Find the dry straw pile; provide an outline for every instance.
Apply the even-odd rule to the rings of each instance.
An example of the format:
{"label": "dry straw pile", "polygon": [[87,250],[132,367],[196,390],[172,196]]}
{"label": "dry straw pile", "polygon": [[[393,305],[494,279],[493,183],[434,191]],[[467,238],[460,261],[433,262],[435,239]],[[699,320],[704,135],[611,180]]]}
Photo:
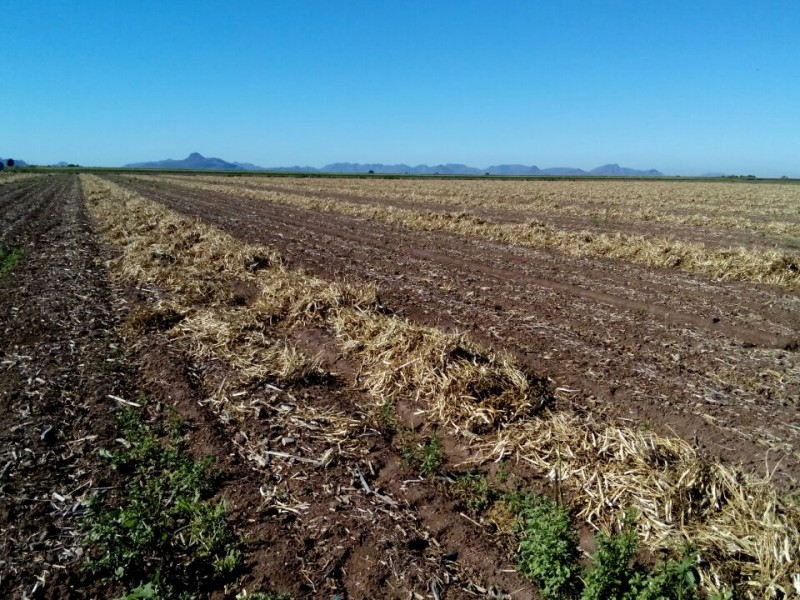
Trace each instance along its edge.
{"label": "dry straw pile", "polygon": [[490,352],[471,343],[461,334],[448,334],[433,328],[413,324],[398,318],[369,312],[341,311],[330,322],[342,342],[342,349],[360,365],[362,382],[375,398],[392,401],[402,397],[411,399],[437,423],[451,425],[463,433],[485,431],[535,413],[550,397],[545,383],[532,378],[519,369],[507,354]]}
{"label": "dry straw pile", "polygon": [[5,171],[0,171],[0,186],[7,184],[24,180],[29,179],[40,176],[40,175],[33,173],[13,173]]}
{"label": "dry straw pile", "polygon": [[752,598],[779,598],[800,593],[800,509],[775,490],[768,475],[761,479],[745,475],[735,469],[703,459],[684,440],[661,437],[649,432],[600,424],[587,417],[555,412],[546,419],[531,420],[505,428],[497,437],[482,444],[482,457],[500,459],[508,455],[531,465],[566,490],[571,504],[577,507],[577,516],[598,529],[612,530],[627,508],[634,508],[639,516],[637,525],[646,546],[657,552],[675,552],[688,545],[698,549],[698,568],[704,589],[711,594],[722,594],[735,588],[742,596]]}
{"label": "dry straw pile", "polygon": [[[337,195],[370,202],[400,203],[422,207],[438,206],[453,211],[466,210],[497,209],[525,220],[525,215],[569,216],[597,220],[607,223],[629,224],[642,222],[671,224],[692,227],[747,230],[770,234],[800,234],[800,186],[789,184],[749,184],[722,182],[666,181],[577,181],[573,180],[541,181],[374,179],[332,179],[306,178],[289,180],[281,186],[289,193],[293,189],[307,193]],[[274,184],[254,177],[236,181],[254,187],[268,185],[274,189]],[[221,183],[223,179],[208,177],[207,181]]]}
{"label": "dry straw pile", "polygon": [[[260,380],[289,381],[314,375],[321,368],[314,358],[304,356],[280,339],[280,334],[312,325],[326,329],[337,336],[342,350],[358,368],[357,382],[372,394],[376,406],[396,398],[412,401],[433,425],[448,426],[476,451],[476,462],[512,456],[554,480],[581,519],[598,528],[608,528],[627,508],[636,508],[645,546],[654,553],[677,554],[687,542],[698,548],[702,589],[711,594],[734,589],[748,598],[777,598],[800,594],[800,506],[778,494],[767,478],[761,480],[699,457],[687,443],[636,430],[604,425],[568,412],[552,412],[542,408],[550,395],[545,384],[521,371],[509,356],[480,348],[461,336],[413,324],[384,312],[373,289],[329,283],[285,267],[269,249],[245,245],[211,227],[183,217],[105,180],[83,175],[82,181],[90,209],[106,237],[121,249],[115,266],[127,280],[160,289],[164,296],[157,311],[162,319],[181,318],[172,332],[194,359],[219,361],[227,364],[233,384],[224,379],[212,401],[218,408],[246,414],[250,408],[235,404],[236,389]],[[340,441],[358,424],[339,413],[324,417],[338,428]],[[234,291],[244,283],[254,290],[249,302],[238,302]],[[255,456],[264,456],[255,445],[248,450]]]}
{"label": "dry straw pile", "polygon": [[318,368],[313,358],[302,356],[283,342],[268,335],[268,323],[261,323],[249,312],[237,306],[237,286],[257,284],[260,270],[270,266],[281,272],[280,259],[268,249],[237,244],[231,237],[163,209],[157,205],[96,177],[83,175],[81,180],[89,208],[107,239],[121,250],[114,262],[115,271],[124,279],[157,292],[157,304],[143,314],[135,313],[129,325],[134,335],[140,329],[164,322],[176,331],[180,339],[190,350],[191,356],[226,363],[237,375],[236,384],[244,385],[248,380],[269,377],[284,381],[306,376]]}

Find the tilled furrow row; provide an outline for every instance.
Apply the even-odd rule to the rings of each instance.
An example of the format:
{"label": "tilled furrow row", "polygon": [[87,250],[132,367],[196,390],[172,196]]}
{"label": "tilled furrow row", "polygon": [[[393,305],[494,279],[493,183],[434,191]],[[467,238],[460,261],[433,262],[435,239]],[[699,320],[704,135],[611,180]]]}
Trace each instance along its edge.
{"label": "tilled furrow row", "polygon": [[[781,348],[781,338],[748,327],[720,328],[710,318],[699,328],[677,315],[661,314],[647,306],[611,302],[603,292],[565,285],[542,286],[519,256],[513,270],[504,266],[505,258],[496,248],[482,247],[487,255],[479,255],[474,244],[459,246],[453,236],[439,235],[422,238],[413,232],[379,227],[372,223],[271,204],[161,187],[151,195],[176,209],[198,214],[239,236],[275,245],[297,262],[319,273],[377,282],[385,299],[396,310],[430,324],[470,329],[477,340],[511,350],[536,372],[546,375],[571,392],[571,400],[612,415],[648,421],[661,431],[676,430],[719,456],[730,456],[731,450],[753,468],[761,469],[767,449],[777,450],[771,461],[781,460],[787,476],[798,477],[795,419],[778,417],[789,408],[798,393],[800,373]],[[589,280],[588,288],[597,283],[602,291],[602,279]],[[781,317],[791,319],[793,313],[783,311]],[[747,347],[766,342],[766,347]]]}
{"label": "tilled furrow row", "polygon": [[5,206],[0,214],[0,223],[2,227],[0,231],[0,242],[8,246],[18,246],[24,237],[25,230],[38,226],[49,227],[51,222],[44,216],[55,210],[54,204],[63,194],[67,193],[67,183],[62,179],[57,179],[25,189],[24,193],[16,197]]}
{"label": "tilled furrow row", "polygon": [[[556,253],[491,243],[479,243],[442,232],[421,232],[370,222],[368,227],[361,219],[285,205],[263,203],[246,198],[161,184],[157,187],[148,187],[146,181],[130,184],[136,189],[188,208],[187,201],[202,209],[207,218],[214,218],[239,235],[257,242],[259,235],[280,235],[284,227],[301,228],[357,246],[370,246],[387,253],[404,254],[484,273],[492,273],[504,280],[560,291],[571,297],[584,296],[597,302],[633,312],[647,311],[650,316],[737,336],[744,342],[770,345],[800,329],[800,317],[797,294],[757,285],[713,283],[702,277],[686,273],[647,268],[612,261],[569,257]],[[270,220],[264,224],[259,217],[268,213]],[[748,320],[758,320],[757,327],[748,327]]]}
{"label": "tilled furrow row", "polygon": [[[277,324],[313,349],[315,340],[333,339],[341,356],[352,360],[349,371],[355,389],[367,392],[385,419],[390,418],[396,402],[401,425],[420,419],[443,430],[464,459],[482,461],[515,456],[533,469],[533,477],[548,477],[566,488],[578,518],[600,527],[611,508],[635,507],[650,543],[660,550],[675,534],[698,543],[706,564],[695,567],[707,592],[721,593],[721,586],[779,580],[785,590],[796,561],[791,553],[777,563],[772,560],[777,541],[768,535],[773,522],[786,530],[786,543],[794,543],[793,517],[784,523],[784,505],[773,496],[775,488],[698,454],[687,441],[663,438],[635,426],[621,426],[557,404],[557,410],[536,413],[529,397],[536,379],[508,356],[499,362],[467,341],[386,314],[382,304],[352,287],[318,281],[302,271],[282,270],[281,261],[258,258],[266,252],[226,237],[223,243],[217,230],[194,234],[195,221],[170,222],[178,217],[160,213],[141,198],[99,180],[86,180],[100,206],[111,198],[127,198],[129,213],[140,217],[152,209],[154,222],[167,229],[148,243],[120,232],[114,236],[125,241],[132,264],[127,271],[153,286],[189,278],[184,285],[194,294],[221,293],[196,285],[189,257],[209,262],[201,273],[235,272],[239,278],[265,282],[253,299],[240,298],[238,308],[212,307],[219,315],[185,306],[186,323],[175,327],[187,336],[200,335],[191,350],[210,357],[225,352],[231,365],[241,364],[247,377],[264,377],[260,371],[248,371],[249,346],[255,339],[264,344],[271,324]],[[346,267],[347,252],[361,268],[359,279],[373,279],[368,263],[378,270],[387,270],[391,249],[379,254],[371,243],[358,245],[356,222],[330,217],[327,231],[310,212],[306,229],[281,218],[282,208],[246,203],[218,206],[177,195],[167,202],[179,210],[235,230],[246,223],[270,232],[259,238],[293,252],[306,245],[318,268],[327,247],[338,248],[330,256],[337,265],[324,272],[329,280]],[[417,254],[407,259],[403,243],[393,259],[401,273],[417,271],[401,293],[417,293],[430,303],[443,290],[434,284],[448,271],[460,271],[459,266],[443,263],[433,247],[428,258]],[[230,411],[252,393],[245,379],[229,378],[221,380],[212,400]],[[491,282],[500,287],[503,278],[476,271],[471,285]],[[515,282],[498,294],[503,301],[524,291],[524,282]],[[738,535],[744,522],[758,522],[754,538]],[[474,304],[477,317],[485,316],[486,299]],[[333,230],[340,224],[354,227],[339,238]],[[248,264],[262,265],[257,274],[247,275]],[[153,226],[134,228],[138,232],[154,232]],[[738,575],[726,570],[736,560]],[[599,332],[610,323],[601,323],[591,331]],[[507,376],[494,369],[502,362]],[[464,296],[463,286],[452,291]],[[605,316],[597,311],[588,318]],[[334,361],[337,351],[327,351]],[[565,315],[555,312],[552,321]],[[575,390],[560,389],[566,396]]]}

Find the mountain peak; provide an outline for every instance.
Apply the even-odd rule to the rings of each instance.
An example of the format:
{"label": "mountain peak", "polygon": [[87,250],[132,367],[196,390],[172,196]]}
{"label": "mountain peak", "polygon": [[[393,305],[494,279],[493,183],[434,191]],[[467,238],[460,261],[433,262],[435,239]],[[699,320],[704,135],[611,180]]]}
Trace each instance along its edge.
{"label": "mountain peak", "polygon": [[231,163],[218,158],[210,157],[206,157],[197,152],[192,152],[186,159],[178,160],[167,159],[167,160],[144,162],[125,165],[126,168],[169,169],[206,170],[262,170],[262,168],[248,163],[243,164],[237,163]]}

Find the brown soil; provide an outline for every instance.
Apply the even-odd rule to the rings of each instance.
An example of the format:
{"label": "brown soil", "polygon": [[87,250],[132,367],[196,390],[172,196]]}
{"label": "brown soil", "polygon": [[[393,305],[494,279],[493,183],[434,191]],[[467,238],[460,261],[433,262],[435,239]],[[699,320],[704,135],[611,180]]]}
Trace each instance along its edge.
{"label": "brown soil", "polygon": [[[194,363],[173,345],[169,333],[172,319],[144,320],[140,318],[160,292],[153,289],[128,289],[109,279],[104,264],[114,251],[98,245],[85,211],[77,177],[45,177],[0,187],[0,243],[26,252],[18,265],[0,280],[2,331],[0,351],[0,437],[0,596],[11,598],[118,598],[122,588],[84,572],[79,520],[90,495],[121,488],[124,483],[97,454],[98,449],[116,446],[115,414],[124,406],[112,397],[130,400],[147,393],[149,419],[167,418],[173,410],[189,424],[186,443],[195,457],[214,455],[221,482],[217,494],[227,502],[233,524],[242,537],[246,564],[235,583],[207,593],[210,598],[233,598],[240,590],[288,592],[293,598],[415,598],[440,596],[444,600],[479,597],[536,599],[530,584],[513,571],[512,550],[495,543],[495,525],[478,515],[470,515],[439,480],[421,480],[402,460],[392,436],[376,431],[361,406],[366,403],[348,384],[334,380],[282,389],[267,385],[247,392],[257,411],[247,420],[221,419],[206,403],[210,383],[224,376],[219,365]],[[302,407],[339,407],[361,423],[344,441],[331,464],[322,468],[301,460],[317,458],[329,448],[315,433],[317,425],[304,420]],[[263,439],[264,446],[289,456],[274,455],[264,467],[254,464],[241,442],[246,439]],[[321,332],[311,329],[294,335],[299,342],[323,349],[332,342]],[[325,366],[346,378],[351,367],[329,346]],[[446,446],[452,464],[462,459],[457,446]]]}
{"label": "brown soil", "polygon": [[53,177],[4,186],[0,191],[0,222],[5,246],[22,248],[24,254],[18,265],[0,280],[0,341],[0,500],[0,596],[7,598],[67,598],[106,597],[113,591],[84,576],[79,566],[83,561],[79,540],[78,516],[83,512],[85,498],[115,483],[109,471],[97,457],[96,449],[113,445],[115,401],[108,396],[132,397],[131,379],[118,341],[113,333],[118,311],[98,259],[98,249],[92,238],[76,178]]}
{"label": "brown soil", "polygon": [[608,220],[576,215],[557,214],[521,208],[488,208],[480,206],[463,207],[434,202],[408,201],[398,198],[380,198],[330,190],[319,191],[299,188],[288,185],[266,184],[262,182],[251,184],[239,179],[233,179],[224,183],[248,189],[290,194],[326,200],[339,200],[343,202],[362,205],[383,205],[402,209],[440,213],[451,213],[465,210],[471,214],[498,223],[519,224],[537,220],[558,229],[629,235],[633,233],[651,237],[664,237],[682,241],[702,243],[709,247],[724,248],[735,246],[765,249],[789,247],[797,241],[791,236],[667,223],[629,222],[619,219]]}
{"label": "brown soil", "polygon": [[[419,479],[405,466],[388,438],[370,428],[354,391],[334,383],[278,389],[269,386],[248,392],[248,400],[257,405],[291,407],[295,427],[287,426],[269,407],[258,411],[257,418],[222,423],[213,412],[200,406],[210,390],[198,385],[220,366],[212,364],[190,364],[173,348],[163,332],[140,339],[136,345],[149,348],[140,365],[146,385],[160,405],[173,406],[194,425],[189,440],[196,455],[216,455],[215,469],[225,478],[219,496],[226,500],[236,527],[246,539],[247,569],[237,583],[239,589],[276,591],[297,598],[329,598],[339,594],[343,598],[408,598],[412,592],[423,593],[436,581],[444,598],[468,598],[475,589],[515,590],[514,598],[534,598],[531,585],[515,573],[508,553],[493,541],[494,528],[454,517],[429,521],[424,510],[435,506],[441,514],[450,514],[453,501],[433,482]],[[302,414],[305,407],[337,406],[366,423],[355,438],[349,439],[333,464],[321,469],[303,461],[321,457],[328,448],[324,441],[311,434]],[[275,458],[264,468],[255,467],[238,441],[263,438],[265,446],[300,459]],[[367,494],[355,471],[361,471],[373,493]],[[460,560],[445,561],[441,557],[455,551]],[[451,544],[448,533],[469,546]],[[425,495],[403,483],[411,479]]]}
{"label": "brown soil", "polygon": [[326,278],[347,278],[377,282],[385,305],[424,323],[469,330],[476,339],[514,351],[535,373],[552,378],[562,400],[612,418],[633,422],[667,434],[674,432],[728,463],[740,463],[753,472],[775,469],[776,483],[793,490],[800,475],[800,424],[797,417],[800,389],[797,348],[800,328],[800,295],[763,285],[709,281],[701,276],[601,259],[573,258],[556,253],[467,239],[441,233],[419,232],[335,214],[328,214],[215,193],[193,191],[160,182],[156,184],[126,183],[136,190],[179,211],[202,218],[243,239],[276,247],[288,260]]}

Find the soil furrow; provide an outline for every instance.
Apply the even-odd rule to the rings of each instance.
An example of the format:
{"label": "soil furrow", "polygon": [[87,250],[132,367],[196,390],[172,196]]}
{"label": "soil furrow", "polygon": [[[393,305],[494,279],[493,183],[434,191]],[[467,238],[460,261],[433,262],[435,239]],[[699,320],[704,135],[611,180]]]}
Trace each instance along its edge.
{"label": "soil furrow", "polygon": [[211,222],[246,240],[275,246],[291,260],[324,276],[376,281],[388,306],[423,322],[472,329],[474,337],[514,351],[537,373],[551,377],[575,403],[611,416],[631,419],[663,431],[673,430],[716,455],[758,471],[780,459],[779,480],[790,487],[800,474],[797,452],[800,442],[796,411],[799,381],[795,348],[800,315],[798,295],[766,286],[709,282],[701,277],[599,260],[576,259],[550,253],[461,239],[450,235],[409,231],[372,222],[218,194],[194,192],[169,186],[136,184],[135,189],[174,208]]}
{"label": "soil furrow", "polygon": [[24,189],[18,194],[12,194],[7,203],[0,207],[0,241],[9,246],[18,246],[25,230],[31,221],[40,220],[46,227],[51,223],[46,217],[46,213],[53,210],[53,196],[65,192],[67,184],[62,178],[55,178]]}
{"label": "soil furrow", "polygon": [[[468,591],[481,581],[515,590],[514,598],[531,598],[530,585],[514,572],[508,553],[494,542],[492,530],[451,512],[452,499],[441,485],[410,473],[389,435],[371,428],[370,399],[336,379],[317,384],[312,381],[284,382],[271,376],[245,377],[240,367],[219,356],[211,358],[189,339],[191,315],[179,326],[164,325],[164,332],[148,333],[153,325],[140,326],[143,320],[128,322],[141,348],[157,347],[145,364],[149,387],[159,389],[158,397],[205,422],[195,436],[205,440],[227,436],[236,448],[224,454],[224,473],[233,480],[225,492],[243,522],[258,524],[248,526],[254,571],[246,579],[247,588],[293,590],[298,598],[341,595],[352,598],[407,598],[412,591],[428,589],[431,581],[439,581],[446,598],[471,597]],[[122,241],[120,262],[115,261],[114,274],[125,279],[124,263],[146,266],[152,250],[142,250],[140,234],[155,244],[176,227],[184,237],[171,251],[174,260],[163,267],[177,278],[196,279],[191,266],[203,252],[197,247],[186,248],[206,236],[236,253],[222,235],[205,229],[202,234],[160,207],[127,206],[124,191],[111,201],[89,181],[86,186],[92,211],[105,233],[112,222],[125,232],[106,239]],[[186,313],[199,312],[219,318],[249,310],[212,300],[185,296],[174,286],[176,278],[151,278],[139,294],[151,300],[137,305],[137,314],[149,314],[157,299],[172,295],[173,306]],[[419,503],[436,508],[435,531],[438,538],[433,538],[425,518],[420,518]],[[249,464],[259,482],[242,481],[239,457]],[[245,354],[258,342],[238,337],[233,352]],[[453,551],[447,544],[470,541],[455,550],[459,560],[441,561],[441,554]],[[212,335],[213,317],[204,321],[202,337]],[[314,329],[296,332],[291,338],[314,336]],[[309,466],[320,456],[329,456],[324,465]],[[257,489],[262,496],[254,503],[251,496]],[[312,352],[322,349],[318,335]],[[408,478],[413,480],[413,489],[405,489]],[[157,220],[164,229],[153,232]],[[281,386],[265,385],[264,378]]]}
{"label": "soil furrow", "polygon": [[34,180],[28,179],[0,186],[0,213],[5,211],[11,206],[20,201],[24,202],[25,196],[34,193],[39,187]]}
{"label": "soil furrow", "polygon": [[633,228],[642,235],[667,237],[690,242],[699,242],[711,247],[724,248],[734,246],[765,249],[784,246],[793,238],[786,236],[757,232],[729,231],[717,228],[664,223],[634,222],[616,219],[600,219],[592,216],[564,215],[528,209],[524,206],[487,208],[471,206],[466,207],[440,202],[411,201],[400,198],[362,195],[332,190],[319,191],[264,183],[250,184],[239,179],[225,182],[242,188],[298,195],[310,198],[339,200],[345,202],[363,205],[391,206],[402,209],[422,210],[440,213],[450,213],[465,210],[473,215],[500,223],[525,223],[533,219],[541,221],[555,228],[613,234],[617,233],[626,234]]}
{"label": "soil furrow", "polygon": [[[800,327],[800,317],[795,310],[800,304],[797,294],[783,292],[769,286],[717,285],[700,276],[604,260],[576,259],[556,253],[490,243],[477,244],[452,235],[421,233],[389,226],[378,226],[367,229],[362,219],[320,214],[310,210],[285,206],[277,217],[283,227],[313,227],[317,233],[332,236],[354,244],[390,248],[407,239],[403,252],[413,257],[472,269],[481,274],[555,290],[635,312],[647,312],[675,324],[707,329],[749,344],[782,347],[795,341],[793,335]],[[260,204],[241,198],[208,192],[194,193],[190,190],[160,187],[157,192],[165,197],[182,198],[191,197],[194,205],[219,214],[219,203],[237,205],[240,214],[226,214],[230,227],[236,227],[240,235],[256,240],[260,227],[249,222],[249,216],[256,217]],[[682,288],[691,287],[692,301],[687,303],[682,294],[675,294],[676,284]],[[747,310],[747,299],[760,308],[758,313]],[[743,299],[741,293],[744,286],[748,297]],[[479,247],[483,255],[476,255],[474,251]],[[613,294],[597,290],[608,288]],[[502,261],[495,258],[502,254]]]}
{"label": "soil furrow", "polygon": [[106,468],[96,454],[97,448],[113,439],[113,418],[108,394],[126,398],[132,394],[117,342],[111,332],[115,318],[111,295],[101,267],[96,264],[97,251],[84,210],[76,177],[36,180],[25,194],[5,206],[0,219],[10,226],[9,239],[26,249],[21,261],[0,280],[1,343],[0,348],[0,431],[3,471],[0,477],[0,565],[0,594],[4,597],[66,598],[95,596],[97,592],[80,568],[83,561],[77,517],[83,512],[83,501],[97,488],[108,484]]}

